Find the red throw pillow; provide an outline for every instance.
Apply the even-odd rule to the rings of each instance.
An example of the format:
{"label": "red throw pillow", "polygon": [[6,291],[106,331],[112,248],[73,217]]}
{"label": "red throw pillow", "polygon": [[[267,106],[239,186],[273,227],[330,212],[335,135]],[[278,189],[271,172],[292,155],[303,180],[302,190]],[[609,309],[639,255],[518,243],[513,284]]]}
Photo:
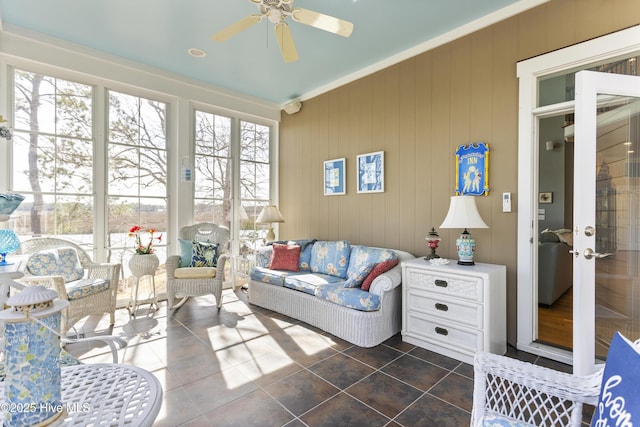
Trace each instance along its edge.
{"label": "red throw pillow", "polygon": [[299,271],[299,260],[301,247],[298,245],[290,245],[273,243],[273,250],[269,268],[276,270]]}
{"label": "red throw pillow", "polygon": [[374,279],[380,275],[394,267],[399,263],[398,259],[384,261],[376,265],[363,282],[361,286],[362,291],[363,289],[368,291]]}

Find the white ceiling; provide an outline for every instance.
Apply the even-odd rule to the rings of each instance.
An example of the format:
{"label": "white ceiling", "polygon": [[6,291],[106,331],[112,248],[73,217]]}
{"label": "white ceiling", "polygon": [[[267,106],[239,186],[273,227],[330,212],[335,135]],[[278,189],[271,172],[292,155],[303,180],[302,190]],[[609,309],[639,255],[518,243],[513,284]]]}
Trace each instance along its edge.
{"label": "white ceiling", "polygon": [[[298,50],[299,61],[286,64],[282,59],[271,23],[266,19],[222,43],[212,41],[211,36],[223,28],[257,11],[256,6],[247,0],[0,0],[0,16],[5,31],[28,31],[42,34],[130,60],[191,79],[202,81],[220,88],[281,105],[294,98],[305,99],[421,52],[436,45],[518,13],[548,0],[295,0],[294,7],[305,8],[353,22],[354,30],[350,38],[346,38],[288,20]],[[194,58],[187,53],[191,47],[206,51],[206,58]]]}

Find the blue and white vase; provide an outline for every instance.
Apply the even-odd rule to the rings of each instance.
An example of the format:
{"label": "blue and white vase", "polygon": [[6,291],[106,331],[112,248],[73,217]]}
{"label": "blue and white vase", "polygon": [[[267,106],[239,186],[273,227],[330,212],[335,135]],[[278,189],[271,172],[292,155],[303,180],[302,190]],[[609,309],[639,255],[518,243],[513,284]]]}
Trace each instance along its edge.
{"label": "blue and white vase", "polygon": [[5,394],[4,425],[11,427],[18,427],[38,425],[47,425],[65,417],[66,411],[61,399],[60,346],[59,330],[62,311],[69,305],[68,301],[56,300],[57,292],[42,286],[30,286],[8,299],[6,304],[14,307],[0,312],[0,319],[5,325],[5,373],[4,388]]}

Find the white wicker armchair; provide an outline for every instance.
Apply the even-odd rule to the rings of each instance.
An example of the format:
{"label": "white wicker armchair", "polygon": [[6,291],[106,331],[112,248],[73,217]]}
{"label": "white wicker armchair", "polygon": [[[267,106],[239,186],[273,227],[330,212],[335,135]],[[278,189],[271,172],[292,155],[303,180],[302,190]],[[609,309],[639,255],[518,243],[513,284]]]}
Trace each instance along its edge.
{"label": "white wicker armchair", "polygon": [[503,356],[481,352],[476,354],[474,368],[474,390],[471,426],[476,427],[494,424],[485,422],[496,418],[514,420],[533,426],[548,426],[559,427],[563,426],[580,427],[583,418],[582,410],[584,404],[596,405],[598,399],[603,369],[589,376],[581,377]]}
{"label": "white wicker armchair", "polygon": [[82,267],[85,271],[85,279],[105,279],[108,283],[108,288],[99,292],[76,298],[69,298],[64,278],[60,276],[34,276],[25,271],[25,275],[20,281],[26,284],[33,285],[41,285],[57,290],[59,299],[68,300],[70,304],[64,313],[61,331],[63,337],[75,323],[86,316],[106,313],[110,314],[110,325],[115,324],[115,314],[117,291],[121,266],[119,263],[96,263],[92,261],[88,253],[78,245],[70,241],[57,238],[44,237],[35,238],[22,242],[19,252],[28,257],[43,251],[64,248],[71,248],[75,249]]}
{"label": "white wicker armchair", "polygon": [[[217,243],[219,244],[219,254],[214,274],[203,277],[176,277],[176,270],[180,269],[181,255],[169,256],[166,261],[167,287],[167,293],[168,305],[170,309],[176,309],[183,305],[190,297],[200,296],[210,294],[215,296],[218,310],[222,304],[222,289],[225,278],[225,267],[228,257],[227,248],[230,237],[230,233],[227,228],[211,223],[200,223],[184,227],[179,232],[179,239],[191,241]],[[176,303],[175,298],[182,298]]]}

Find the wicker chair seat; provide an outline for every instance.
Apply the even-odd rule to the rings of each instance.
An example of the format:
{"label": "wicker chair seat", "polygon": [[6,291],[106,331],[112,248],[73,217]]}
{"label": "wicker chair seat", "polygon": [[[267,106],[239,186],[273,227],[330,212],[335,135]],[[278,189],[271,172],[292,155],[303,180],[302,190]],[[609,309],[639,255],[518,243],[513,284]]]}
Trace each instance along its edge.
{"label": "wicker chair seat", "polygon": [[222,289],[225,278],[225,268],[228,257],[227,248],[230,237],[230,233],[227,228],[211,223],[200,223],[184,227],[179,232],[179,239],[184,241],[217,243],[219,252],[216,267],[181,267],[181,255],[173,255],[168,257],[166,263],[167,285],[167,296],[169,309],[176,309],[183,305],[190,297],[202,296],[210,294],[215,296],[217,308],[222,306]]}
{"label": "wicker chair seat", "polygon": [[104,291],[108,291],[110,286],[109,282],[103,279],[82,279],[75,281],[66,283],[65,286],[69,300],[69,301],[83,298]]}
{"label": "wicker chair seat", "polygon": [[216,274],[216,267],[183,267],[175,269],[175,278],[180,279],[184,279],[195,278],[193,279],[202,278],[215,278]]}

